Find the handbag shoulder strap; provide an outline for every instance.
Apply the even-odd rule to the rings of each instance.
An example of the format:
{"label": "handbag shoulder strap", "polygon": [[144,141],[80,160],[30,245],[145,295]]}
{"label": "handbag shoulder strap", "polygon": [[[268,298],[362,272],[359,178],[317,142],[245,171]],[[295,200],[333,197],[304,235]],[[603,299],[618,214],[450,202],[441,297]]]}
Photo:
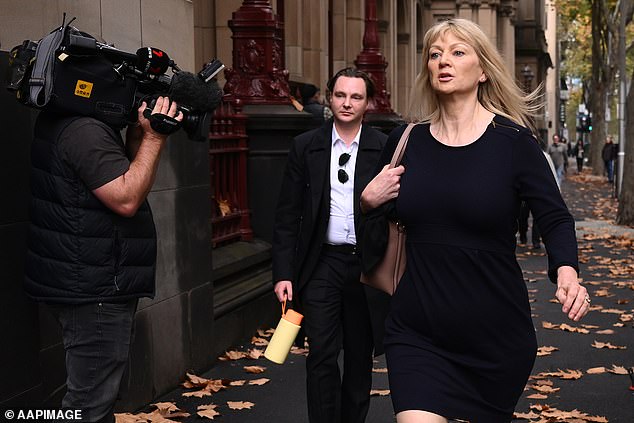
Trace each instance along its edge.
{"label": "handbag shoulder strap", "polygon": [[417,123],[409,123],[400,138],[394,153],[391,160],[389,168],[393,168],[399,165],[401,161],[404,154],[411,130]]}

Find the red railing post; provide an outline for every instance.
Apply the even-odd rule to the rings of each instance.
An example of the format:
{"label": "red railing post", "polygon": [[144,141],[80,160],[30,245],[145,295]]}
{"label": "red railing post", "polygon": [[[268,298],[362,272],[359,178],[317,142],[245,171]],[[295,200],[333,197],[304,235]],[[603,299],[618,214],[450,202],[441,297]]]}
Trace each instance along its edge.
{"label": "red railing post", "polygon": [[367,112],[369,114],[378,114],[393,115],[394,113],[390,104],[389,94],[387,90],[386,75],[387,62],[381,52],[378,31],[377,11],[376,0],[365,0],[365,26],[363,40],[363,49],[356,58],[355,63],[358,69],[363,70],[371,76],[376,86],[376,92],[373,100]]}
{"label": "red railing post", "polygon": [[290,105],[288,77],[290,73],[284,67],[284,45],[282,44],[283,24],[274,13],[269,0],[244,0],[242,6],[232,14],[232,18],[228,23],[233,35],[233,60],[232,67],[225,69],[226,83],[224,89],[246,104],[281,104]]}
{"label": "red railing post", "polygon": [[250,210],[248,206],[247,179],[247,160],[248,148],[246,130],[246,115],[241,113],[242,105],[240,100],[235,98],[230,94],[225,94],[221,103],[215,111],[210,128],[209,139],[210,147],[209,152],[212,189],[212,246],[216,247],[220,245],[241,240],[246,241],[251,240],[253,236],[250,221]]}

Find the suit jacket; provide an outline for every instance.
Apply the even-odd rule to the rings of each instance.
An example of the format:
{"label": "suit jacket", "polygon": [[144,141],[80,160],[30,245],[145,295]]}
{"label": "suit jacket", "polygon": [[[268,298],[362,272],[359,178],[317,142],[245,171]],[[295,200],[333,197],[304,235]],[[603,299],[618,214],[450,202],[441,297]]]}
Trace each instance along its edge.
{"label": "suit jacket", "polygon": [[[320,127],[299,135],[294,139],[290,149],[275,217],[273,240],[273,283],[283,280],[292,280],[294,295],[298,294],[310,278],[318,261],[328,226],[330,201],[330,159],[331,153],[333,120],[331,119]],[[365,187],[375,175],[375,168],[387,139],[386,135],[364,124],[360,136],[354,179],[354,197],[355,229],[358,228],[360,209],[360,195]]]}

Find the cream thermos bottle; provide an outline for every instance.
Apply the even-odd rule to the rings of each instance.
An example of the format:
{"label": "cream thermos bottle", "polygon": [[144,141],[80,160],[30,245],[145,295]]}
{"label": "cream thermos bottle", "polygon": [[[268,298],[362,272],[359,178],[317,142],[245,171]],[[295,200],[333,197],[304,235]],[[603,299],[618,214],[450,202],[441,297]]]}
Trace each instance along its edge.
{"label": "cream thermos bottle", "polygon": [[264,356],[275,363],[279,364],[283,364],[299,331],[303,315],[291,309],[285,311],[286,305],[285,300],[282,306],[282,316],[268,345],[265,351]]}

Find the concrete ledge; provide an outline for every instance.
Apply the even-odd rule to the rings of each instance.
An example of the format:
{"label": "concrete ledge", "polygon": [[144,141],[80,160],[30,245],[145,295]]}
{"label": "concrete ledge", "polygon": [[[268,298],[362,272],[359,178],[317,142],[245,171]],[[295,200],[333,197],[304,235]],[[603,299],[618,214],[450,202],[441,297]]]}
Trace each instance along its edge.
{"label": "concrete ledge", "polygon": [[634,228],[615,224],[611,221],[588,219],[580,221],[576,221],[575,223],[577,235],[583,235],[589,233],[598,234],[596,233],[607,234],[615,236],[626,236],[634,238]]}
{"label": "concrete ledge", "polygon": [[270,266],[267,268],[253,273],[246,279],[214,291],[214,320],[216,320],[224,315],[249,304],[250,302],[273,292]]}
{"label": "concrete ledge", "polygon": [[220,247],[212,250],[212,281],[216,287],[221,284],[226,283],[225,279],[250,267],[268,262],[270,266],[271,254],[271,245],[264,241],[257,239],[250,242],[239,242]]}
{"label": "concrete ledge", "polygon": [[257,239],[252,242],[240,242],[221,247],[213,250],[212,255],[214,302],[213,308],[215,332],[214,343],[214,353],[219,354],[240,341],[249,338],[254,334],[255,330],[263,325],[271,326],[279,319],[280,311],[272,289],[271,261],[271,245],[265,242]]}
{"label": "concrete ledge", "polygon": [[214,319],[218,319],[224,315],[247,305],[252,301],[272,292],[271,259],[271,248],[270,244],[257,239],[252,242],[240,242],[221,247],[213,250],[212,255],[214,294]]}

